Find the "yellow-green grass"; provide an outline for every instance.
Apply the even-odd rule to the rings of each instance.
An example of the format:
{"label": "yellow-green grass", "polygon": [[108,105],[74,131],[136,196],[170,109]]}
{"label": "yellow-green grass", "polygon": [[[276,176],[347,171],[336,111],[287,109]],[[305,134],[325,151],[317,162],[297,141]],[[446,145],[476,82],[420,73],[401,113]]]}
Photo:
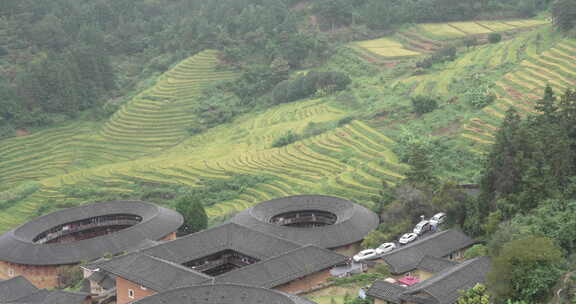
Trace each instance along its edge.
{"label": "yellow-green grass", "polygon": [[477,22],[477,23],[486,27],[496,32],[503,31],[511,30],[516,28],[516,26],[509,24],[504,23],[497,21],[480,21],[482,22]]}
{"label": "yellow-green grass", "polygon": [[207,50],[185,60],[159,78],[155,86],[139,95],[117,112],[102,129],[101,135],[108,140],[116,142],[138,144],[145,148],[149,147],[153,149],[163,148],[175,145],[188,136],[186,131],[197,118],[190,113],[194,102],[194,97],[200,93],[201,89],[219,80],[227,80],[235,77],[235,73],[228,71],[216,71],[218,60],[216,51]]}
{"label": "yellow-green grass", "polygon": [[[550,84],[557,93],[576,85],[576,62],[565,56],[571,49],[565,49],[567,40],[563,40],[537,56],[532,56],[521,62],[517,70],[503,76],[496,84],[494,88],[498,96],[498,100],[493,104],[483,109],[483,114],[471,119],[465,126],[462,136],[477,143],[490,144],[497,129],[497,124],[504,118],[504,113],[508,108],[513,107],[523,115],[535,115],[539,114],[534,109],[534,102],[540,98],[546,84]],[[487,119],[494,123],[484,123]]]}
{"label": "yellow-green grass", "polygon": [[494,32],[490,29],[475,22],[454,22],[449,24],[454,27],[455,27],[461,31],[462,31],[469,34],[484,34]]}
{"label": "yellow-green grass", "polygon": [[429,23],[427,24],[422,24],[418,25],[420,28],[427,36],[435,38],[440,40],[447,39],[461,38],[468,34],[452,26],[448,23]]}
{"label": "yellow-green grass", "polygon": [[472,21],[466,22],[438,23],[419,24],[418,26],[422,35],[433,39],[442,40],[457,39],[469,35],[474,35],[487,34],[493,32],[502,32],[522,28],[548,24],[548,21],[533,19],[528,19],[524,20],[487,21],[480,21],[476,22]]}
{"label": "yellow-green grass", "polygon": [[519,27],[527,27],[541,25],[549,24],[549,22],[545,20],[535,19],[523,19],[519,20],[510,20],[502,21],[506,24],[507,24]]}
{"label": "yellow-green grass", "polygon": [[[547,37],[548,33],[547,29],[521,34],[513,39],[496,44],[492,44],[478,47],[472,50],[463,56],[452,62],[448,63],[442,70],[428,74],[413,76],[401,80],[402,83],[408,84],[412,87],[411,96],[426,95],[431,95],[449,99],[455,96],[455,92],[451,86],[458,81],[460,76],[466,73],[469,69],[478,66],[482,66],[494,68],[507,64],[518,64],[521,59],[526,56],[526,45],[537,44],[537,36]],[[556,42],[557,38],[552,37],[548,43],[552,46]],[[561,60],[567,61],[567,58],[557,57]]]}
{"label": "yellow-green grass", "polygon": [[315,302],[319,304],[330,304],[334,303],[339,304],[344,304],[344,300],[347,294],[351,298],[355,298],[359,290],[362,286],[358,283],[352,283],[341,286],[332,286],[313,291],[303,295],[302,296]]}
{"label": "yellow-green grass", "polygon": [[404,48],[402,44],[398,42],[388,38],[380,38],[378,39],[355,42],[354,45],[361,48],[380,56],[385,57],[398,57],[415,56],[420,55],[420,53]]}
{"label": "yellow-green grass", "polygon": [[0,217],[0,230],[5,230],[33,215],[36,209],[49,198],[62,202],[80,203],[61,190],[64,185],[96,185],[104,189],[109,188],[115,191],[128,191],[135,181],[154,183],[167,183],[197,186],[200,179],[226,179],[237,173],[274,176],[270,181],[249,188],[238,198],[207,207],[208,214],[213,217],[221,216],[244,209],[260,201],[290,194],[305,193],[319,193],[341,195],[367,201],[372,195],[377,194],[380,179],[384,179],[393,184],[402,179],[405,166],[399,164],[397,158],[389,147],[394,141],[361,122],[357,121],[314,137],[280,148],[271,148],[272,141],[288,130],[303,131],[310,122],[318,123],[339,120],[348,114],[333,107],[326,100],[311,100],[281,105],[255,115],[241,117],[233,124],[221,126],[210,130],[205,134],[190,137],[171,149],[130,160],[102,165],[39,180],[43,188],[24,202],[9,208],[6,212],[15,212],[19,217],[10,220]]}

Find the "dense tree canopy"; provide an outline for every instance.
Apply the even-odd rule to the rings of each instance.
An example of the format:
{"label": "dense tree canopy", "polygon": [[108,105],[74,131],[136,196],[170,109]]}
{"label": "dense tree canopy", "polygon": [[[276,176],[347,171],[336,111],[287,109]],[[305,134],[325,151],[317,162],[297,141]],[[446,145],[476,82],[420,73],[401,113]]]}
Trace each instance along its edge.
{"label": "dense tree canopy", "polygon": [[576,128],[574,124],[576,115],[576,92],[567,90],[558,101],[551,89],[547,88],[544,96],[535,107],[543,113],[523,120],[514,109],[509,110],[496,137],[496,142],[488,158],[484,174],[481,181],[482,192],[478,204],[474,206],[468,221],[470,232],[479,233],[484,229],[487,217],[497,211],[501,220],[511,219],[517,214],[526,214],[537,207],[541,207],[553,198],[563,201],[575,198],[573,193],[566,190],[576,175]]}
{"label": "dense tree canopy", "polygon": [[562,261],[562,252],[554,243],[551,239],[539,237],[530,237],[522,239],[515,240],[505,244],[499,255],[493,260],[493,264],[487,278],[490,289],[495,296],[497,300],[502,300],[511,299],[519,301],[526,301],[531,303],[543,300],[549,293],[552,287],[560,277],[560,270],[559,266]]}
{"label": "dense tree canopy", "polygon": [[163,71],[176,61],[206,48],[222,49],[225,61],[247,71],[235,91],[243,100],[250,96],[258,96],[286,78],[289,68],[298,68],[326,55],[327,44],[322,37],[301,29],[302,19],[299,13],[289,9],[297,1],[289,0],[262,1],[258,0],[216,0],[212,1],[190,0],[159,1],[125,0],[102,0],[96,1],[74,0],[38,1],[25,0],[21,1],[2,1],[0,8],[0,28],[4,29],[5,39],[0,40],[0,56],[6,57],[10,64],[5,67],[7,77],[0,79],[1,112],[0,129],[5,131],[10,129],[41,125],[71,117],[80,111],[100,106],[107,99],[123,94],[144,77]]}
{"label": "dense tree canopy", "polygon": [[191,195],[186,196],[182,197],[176,202],[176,210],[182,215],[184,219],[184,223],[180,229],[180,234],[188,234],[192,233],[197,232],[206,228],[208,223],[208,218],[202,203],[198,198]]}
{"label": "dense tree canopy", "polygon": [[573,29],[576,25],[576,0],[556,0],[552,7],[553,20],[555,25],[563,31],[567,31]]}
{"label": "dense tree canopy", "polygon": [[358,23],[366,23],[370,28],[379,29],[389,29],[404,23],[435,22],[468,20],[474,18],[491,15],[514,17],[530,17],[540,10],[546,8],[551,0],[480,0],[417,0],[413,1],[391,0],[357,0],[353,1],[333,0],[315,0],[314,11],[325,19],[327,28],[331,28]]}

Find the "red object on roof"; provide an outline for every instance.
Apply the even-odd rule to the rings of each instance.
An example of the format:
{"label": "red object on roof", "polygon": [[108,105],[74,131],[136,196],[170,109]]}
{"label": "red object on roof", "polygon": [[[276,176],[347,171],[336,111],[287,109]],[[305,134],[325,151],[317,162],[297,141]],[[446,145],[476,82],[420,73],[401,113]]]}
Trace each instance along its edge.
{"label": "red object on roof", "polygon": [[419,278],[411,276],[407,276],[397,280],[397,282],[408,286],[414,285],[415,284],[420,282]]}

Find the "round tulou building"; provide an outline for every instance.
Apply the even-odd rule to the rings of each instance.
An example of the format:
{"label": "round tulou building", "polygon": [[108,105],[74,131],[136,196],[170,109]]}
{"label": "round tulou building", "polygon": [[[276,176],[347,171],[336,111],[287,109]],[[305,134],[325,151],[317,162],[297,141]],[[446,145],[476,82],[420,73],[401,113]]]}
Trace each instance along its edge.
{"label": "round tulou building", "polygon": [[212,304],[216,303],[223,304],[315,304],[315,303],[300,297],[273,290],[257,287],[252,287],[234,284],[217,284],[213,285],[204,285],[180,288],[157,294],[150,296],[133,303],[135,304],[174,304],[183,303],[206,304]]}
{"label": "round tulou building", "polygon": [[231,221],[254,230],[270,234],[305,245],[311,244],[345,254],[349,254],[358,250],[360,243],[368,233],[377,228],[379,221],[378,216],[370,210],[356,203],[342,198],[319,195],[296,195],[272,200],[261,203],[239,213]]}
{"label": "round tulou building", "polygon": [[0,236],[0,280],[22,275],[39,288],[52,288],[61,286],[63,274],[73,266],[82,262],[94,260],[107,255],[112,255],[145,247],[156,241],[174,239],[176,230],[182,225],[183,219],[180,214],[172,210],[149,203],[138,201],[112,201],[85,205],[56,212],[36,218]]}

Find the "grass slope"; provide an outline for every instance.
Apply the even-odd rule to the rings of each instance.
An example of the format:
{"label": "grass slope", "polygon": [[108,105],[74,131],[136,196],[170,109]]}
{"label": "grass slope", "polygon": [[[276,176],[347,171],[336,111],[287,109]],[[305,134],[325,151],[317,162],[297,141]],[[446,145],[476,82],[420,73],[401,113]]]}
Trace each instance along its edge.
{"label": "grass slope", "polygon": [[[137,95],[102,125],[92,122],[81,122],[44,131],[28,136],[4,140],[0,148],[2,191],[0,195],[0,231],[11,228],[40,212],[99,200],[103,193],[130,193],[136,185],[185,185],[200,188],[205,180],[229,180],[239,173],[268,177],[263,181],[249,187],[238,196],[207,206],[208,216],[215,218],[239,211],[261,201],[292,194],[307,193],[331,194],[355,199],[367,205],[380,188],[382,179],[394,185],[403,178],[407,168],[394,153],[402,128],[420,125],[431,135],[457,138],[460,144],[480,152],[494,140],[494,133],[507,107],[516,106],[527,112],[531,112],[531,103],[519,97],[535,98],[542,90],[541,82],[547,80],[558,90],[574,84],[576,43],[551,34],[548,27],[493,45],[478,46],[463,53],[453,62],[434,67],[424,75],[398,76],[386,71],[366,72],[365,62],[355,57],[338,56],[340,61],[327,64],[327,69],[347,71],[356,78],[349,91],[337,95],[285,104],[239,117],[233,123],[220,126],[190,137],[185,130],[199,120],[191,111],[200,90],[215,82],[235,77],[234,72],[218,70],[217,51],[205,51],[182,62],[159,78],[154,86]],[[502,98],[491,106],[475,111],[457,104],[460,76],[472,70],[485,71],[495,83],[492,89]],[[358,118],[337,127],[281,148],[271,148],[272,142],[289,130],[302,134],[314,125],[334,124],[351,115]],[[418,25],[398,34],[395,38],[414,49],[429,51],[441,45]],[[444,101],[438,110],[422,117],[415,117],[408,110],[409,97],[420,94],[439,96]],[[489,30],[498,31],[520,25],[497,22],[485,22],[480,25],[453,24],[471,32],[493,26]],[[395,40],[379,40],[389,46],[382,52],[391,54],[399,48]],[[80,198],[70,190],[86,192]],[[26,182],[38,182],[30,187]],[[526,21],[523,26],[534,25]]]}
{"label": "grass slope", "polygon": [[470,36],[484,36],[490,33],[498,32],[502,33],[526,30],[538,26],[547,24],[548,22],[543,20],[530,19],[526,20],[518,20],[496,21],[438,23],[420,24],[403,29],[391,37],[383,37],[378,39],[355,42],[349,44],[352,48],[359,52],[372,61],[379,59],[385,60],[390,59],[400,59],[404,57],[416,56],[430,52],[435,50],[451,40],[463,38]]}
{"label": "grass slope", "polygon": [[573,88],[576,84],[576,41],[567,39],[563,39],[554,44],[547,50],[537,55],[533,55],[523,60],[515,70],[505,75],[496,83],[495,88],[498,98],[497,102],[487,107],[478,115],[472,118],[465,124],[462,136],[471,141],[472,145],[481,150],[487,149],[487,145],[494,142],[494,133],[498,130],[498,126],[508,108],[513,107],[523,115],[536,113],[533,108],[534,102],[541,97],[546,84],[550,84],[558,95],[568,88]]}

